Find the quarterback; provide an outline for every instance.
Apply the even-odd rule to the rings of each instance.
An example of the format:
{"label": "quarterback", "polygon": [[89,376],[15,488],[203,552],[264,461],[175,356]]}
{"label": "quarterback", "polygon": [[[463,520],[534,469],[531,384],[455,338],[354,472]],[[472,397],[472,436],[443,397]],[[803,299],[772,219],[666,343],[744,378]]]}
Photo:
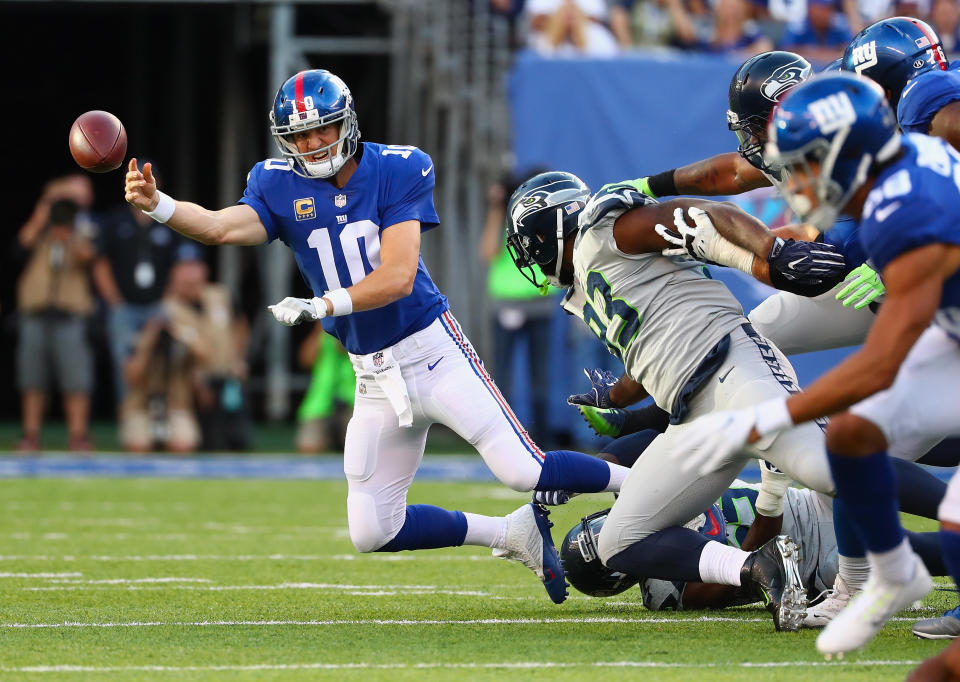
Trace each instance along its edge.
{"label": "quarterback", "polygon": [[132,158],[126,178],[126,200],[158,221],[191,238],[209,244],[255,245],[279,239],[292,250],[300,271],[316,295],[310,299],[286,298],[270,308],[277,320],[288,325],[317,320],[349,351],[357,375],[356,402],[346,435],[344,469],[348,482],[347,508],[350,537],[359,552],[426,549],[467,544],[492,547],[495,555],[522,562],[539,576],[552,600],[560,604],[567,595],[562,570],[550,535],[547,511],[531,503],[504,517],[491,517],[425,505],[406,505],[407,492],[421,460],[429,426],[439,421],[474,445],[494,474],[509,487],[519,491],[561,489],[586,492],[618,490],[627,470],[573,451],[544,452],[533,442],[503,398],[430,277],[420,256],[421,234],[440,223],[433,204],[434,162],[417,147],[361,142],[353,98],[344,81],[325,69],[298,72],[279,87],[270,115],[270,130],[283,157],[259,162],[248,174],[246,191],[238,204],[214,212],[192,203],[177,201],[157,190],[149,163],[140,171]]}

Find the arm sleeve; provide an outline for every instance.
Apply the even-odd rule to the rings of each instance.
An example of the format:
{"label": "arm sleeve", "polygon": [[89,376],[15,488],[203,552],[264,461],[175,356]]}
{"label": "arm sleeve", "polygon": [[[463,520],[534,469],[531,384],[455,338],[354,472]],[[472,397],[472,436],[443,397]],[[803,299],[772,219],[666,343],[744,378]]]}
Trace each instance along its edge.
{"label": "arm sleeve", "polygon": [[247,177],[247,186],[242,197],[238,203],[243,203],[248,205],[256,211],[267,233],[267,243],[275,240],[278,236],[278,227],[268,206],[263,191],[263,174],[270,171],[265,171],[263,163],[258,163],[250,172]]}
{"label": "arm sleeve", "polygon": [[410,220],[418,220],[421,224],[421,230],[425,231],[437,226],[440,222],[433,201],[433,191],[435,184],[435,171],[431,157],[418,149],[406,159],[398,155],[384,157],[386,162],[384,166],[389,178],[387,191],[381,216],[381,230],[398,223]]}
{"label": "arm sleeve", "polygon": [[[945,210],[936,202],[919,200],[906,203],[890,215],[898,219],[894,224],[889,217],[882,223],[877,223],[872,220],[864,222],[864,242],[869,245],[868,250],[877,270],[882,272],[890,262],[905,253],[934,243],[946,243],[960,246],[960,232],[955,227],[955,214]],[[883,204],[873,211],[874,216],[889,204]],[[944,182],[953,183],[949,179],[943,178]]]}

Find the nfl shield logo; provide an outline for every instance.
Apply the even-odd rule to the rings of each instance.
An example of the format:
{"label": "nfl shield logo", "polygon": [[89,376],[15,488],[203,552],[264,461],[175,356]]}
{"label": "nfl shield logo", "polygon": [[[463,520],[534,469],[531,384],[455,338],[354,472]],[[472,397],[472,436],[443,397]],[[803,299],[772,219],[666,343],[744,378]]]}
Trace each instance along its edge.
{"label": "nfl shield logo", "polygon": [[347,198],[345,194],[337,194],[334,199],[334,203],[337,208],[344,208],[347,202]]}
{"label": "nfl shield logo", "polygon": [[381,367],[384,361],[382,352],[376,352],[373,357],[373,363],[375,367]]}

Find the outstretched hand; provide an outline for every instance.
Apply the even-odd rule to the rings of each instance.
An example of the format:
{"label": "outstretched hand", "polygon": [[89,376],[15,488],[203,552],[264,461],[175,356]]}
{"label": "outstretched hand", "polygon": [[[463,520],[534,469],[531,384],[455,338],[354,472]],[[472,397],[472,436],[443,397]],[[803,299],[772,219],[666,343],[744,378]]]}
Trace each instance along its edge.
{"label": "outstretched hand", "polygon": [[591,389],[586,393],[567,396],[567,402],[571,405],[585,405],[604,409],[618,407],[610,401],[610,390],[618,381],[611,371],[598,369],[589,370],[585,368],[584,372],[591,383]]}
{"label": "outstretched hand", "polygon": [[144,166],[142,172],[138,169],[136,158],[131,158],[128,165],[128,171],[125,177],[125,200],[135,207],[145,211],[151,211],[155,209],[159,201],[157,186],[152,173],[152,164],[148,162]]}

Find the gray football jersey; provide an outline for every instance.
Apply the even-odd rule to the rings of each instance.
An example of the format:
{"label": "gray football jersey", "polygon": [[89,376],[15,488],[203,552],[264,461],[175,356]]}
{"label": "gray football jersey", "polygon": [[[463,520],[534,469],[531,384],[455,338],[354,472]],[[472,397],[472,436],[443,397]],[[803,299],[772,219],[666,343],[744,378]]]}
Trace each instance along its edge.
{"label": "gray football jersey", "polygon": [[617,247],[613,234],[614,221],[627,209],[614,209],[594,224],[581,230],[576,239],[573,260],[575,279],[573,290],[563,301],[564,308],[578,317],[606,343],[609,350],[622,360],[627,374],[644,386],[660,408],[672,413],[679,393],[709,351],[734,328],[746,322],[740,305],[723,283],[710,278],[703,263],[679,257],[665,257],[659,254],[626,254]]}

